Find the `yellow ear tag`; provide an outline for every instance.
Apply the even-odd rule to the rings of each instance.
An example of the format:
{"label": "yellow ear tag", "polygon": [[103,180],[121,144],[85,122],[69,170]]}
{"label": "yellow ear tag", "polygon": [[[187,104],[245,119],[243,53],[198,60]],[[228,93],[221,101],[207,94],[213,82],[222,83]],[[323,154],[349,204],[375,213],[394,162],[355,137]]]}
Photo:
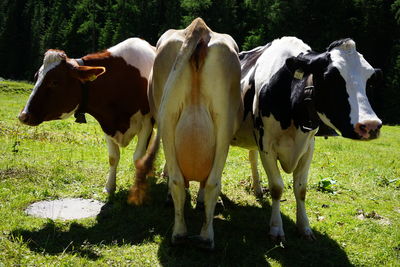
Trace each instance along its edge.
{"label": "yellow ear tag", "polygon": [[90,82],[95,80],[97,77],[96,75],[93,75],[88,78],[88,79]]}
{"label": "yellow ear tag", "polygon": [[294,74],[294,78],[300,80],[303,78],[304,74],[304,72],[302,70],[298,69],[297,69]]}

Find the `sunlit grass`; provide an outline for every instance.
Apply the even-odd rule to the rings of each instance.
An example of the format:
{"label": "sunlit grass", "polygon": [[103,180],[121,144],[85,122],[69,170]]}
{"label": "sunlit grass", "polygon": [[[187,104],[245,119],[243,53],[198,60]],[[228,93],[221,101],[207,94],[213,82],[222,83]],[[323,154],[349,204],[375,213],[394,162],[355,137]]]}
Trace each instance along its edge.
{"label": "sunlit grass", "polygon": [[[134,143],[122,151],[120,166],[117,176],[117,194],[109,200],[103,191],[108,169],[108,160],[106,147],[100,127],[92,117],[88,116],[88,125],[75,124],[72,118],[62,121],[47,122],[37,127],[22,126],[17,120],[17,116],[29,95],[32,85],[10,81],[0,83],[0,239],[0,265],[69,265],[194,266],[220,265],[225,266],[342,266],[350,265],[363,266],[395,266],[400,264],[400,126],[383,126],[381,138],[370,142],[358,142],[338,137],[326,139],[317,138],[314,157],[309,176],[309,184],[306,203],[311,225],[317,237],[317,241],[310,243],[298,238],[295,225],[295,201],[292,191],[292,175],[283,174],[285,189],[281,206],[287,241],[282,247],[271,242],[267,237],[270,212],[270,203],[268,195],[262,200],[256,200],[251,190],[250,168],[247,158],[247,150],[231,147],[223,175],[222,205],[218,205],[214,222],[217,251],[212,253],[200,251],[190,246],[174,248],[169,245],[173,218],[173,209],[163,206],[167,188],[164,179],[159,177],[164,163],[162,151],[158,156],[155,178],[151,179],[151,201],[143,207],[130,207],[126,205],[126,198],[134,173],[132,159]],[[97,199],[108,203],[108,208],[97,218],[74,221],[54,221],[26,216],[24,210],[29,204],[40,200],[64,197],[80,197]],[[189,234],[198,234],[204,215],[193,209],[198,185],[191,183],[191,200],[185,212]],[[319,190],[319,182],[322,178],[337,181],[331,193]],[[265,172],[260,168],[263,186],[268,187]]]}

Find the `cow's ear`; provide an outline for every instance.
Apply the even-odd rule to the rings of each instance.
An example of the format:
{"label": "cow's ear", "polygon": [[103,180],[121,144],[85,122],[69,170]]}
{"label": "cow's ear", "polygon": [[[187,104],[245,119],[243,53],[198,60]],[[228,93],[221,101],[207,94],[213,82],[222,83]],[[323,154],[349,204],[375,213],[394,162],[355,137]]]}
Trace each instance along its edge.
{"label": "cow's ear", "polygon": [[291,57],[287,58],[285,63],[290,72],[294,74],[297,70],[305,70],[309,62],[310,61],[300,55],[296,57]]}
{"label": "cow's ear", "polygon": [[286,65],[291,72],[294,73],[299,70],[301,70],[304,72],[311,73],[315,73],[322,72],[326,69],[329,64],[330,60],[329,55],[328,53],[321,53],[319,54],[314,52],[310,52],[306,54],[301,53],[296,57],[291,57],[286,60]]}
{"label": "cow's ear", "polygon": [[371,76],[367,81],[367,90],[372,90],[376,88],[381,87],[383,82],[383,73],[381,69],[375,67],[374,72]]}
{"label": "cow's ear", "polygon": [[371,76],[368,81],[374,86],[380,86],[383,81],[383,73],[381,69],[375,67],[374,72]]}
{"label": "cow's ear", "polygon": [[328,66],[330,62],[330,57],[329,53],[323,53],[314,55],[310,58],[309,65],[309,71],[312,73],[324,72]]}
{"label": "cow's ear", "polygon": [[106,68],[105,67],[101,67],[83,66],[79,66],[75,68],[74,67],[74,71],[76,78],[83,82],[92,81],[94,81],[98,77],[106,72]]}

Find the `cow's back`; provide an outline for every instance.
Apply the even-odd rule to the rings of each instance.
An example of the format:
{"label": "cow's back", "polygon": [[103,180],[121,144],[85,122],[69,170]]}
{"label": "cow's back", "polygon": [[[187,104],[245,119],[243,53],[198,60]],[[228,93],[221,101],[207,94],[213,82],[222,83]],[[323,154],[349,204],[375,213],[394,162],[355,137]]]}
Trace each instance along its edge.
{"label": "cow's back", "polygon": [[117,57],[122,57],[128,65],[132,66],[139,70],[142,77],[148,78],[154,61],[155,55],[155,48],[151,46],[148,42],[139,38],[130,38],[108,49],[112,56]]}

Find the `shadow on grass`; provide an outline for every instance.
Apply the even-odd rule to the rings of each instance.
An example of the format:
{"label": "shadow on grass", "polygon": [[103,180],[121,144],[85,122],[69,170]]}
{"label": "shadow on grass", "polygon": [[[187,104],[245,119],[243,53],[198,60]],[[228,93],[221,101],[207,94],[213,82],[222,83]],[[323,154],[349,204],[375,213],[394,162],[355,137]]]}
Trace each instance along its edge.
{"label": "shadow on grass", "polygon": [[[214,223],[216,250],[212,252],[202,251],[189,245],[187,246],[171,247],[169,243],[172,229],[173,217],[173,209],[164,207],[166,192],[166,184],[156,184],[152,183],[151,190],[152,202],[142,207],[131,207],[126,204],[127,191],[120,191],[106,204],[97,218],[97,223],[87,227],[75,222],[66,227],[64,223],[49,221],[38,231],[30,231],[23,229],[15,229],[11,235],[22,237],[32,251],[54,255],[68,253],[95,260],[101,257],[101,252],[95,246],[138,244],[153,240],[154,236],[160,235],[162,240],[158,252],[160,264],[164,266],[269,266],[268,262],[272,259],[278,262],[283,266],[351,266],[347,256],[337,243],[326,235],[316,232],[317,241],[309,242],[301,239],[297,236],[295,223],[287,217],[282,215],[287,241],[282,248],[268,240],[268,219],[271,211],[268,201],[262,201],[262,207],[240,205],[231,201],[227,197],[222,196],[224,207],[217,207]],[[187,204],[185,214],[189,235],[199,234],[203,218],[203,213],[195,210]]]}

